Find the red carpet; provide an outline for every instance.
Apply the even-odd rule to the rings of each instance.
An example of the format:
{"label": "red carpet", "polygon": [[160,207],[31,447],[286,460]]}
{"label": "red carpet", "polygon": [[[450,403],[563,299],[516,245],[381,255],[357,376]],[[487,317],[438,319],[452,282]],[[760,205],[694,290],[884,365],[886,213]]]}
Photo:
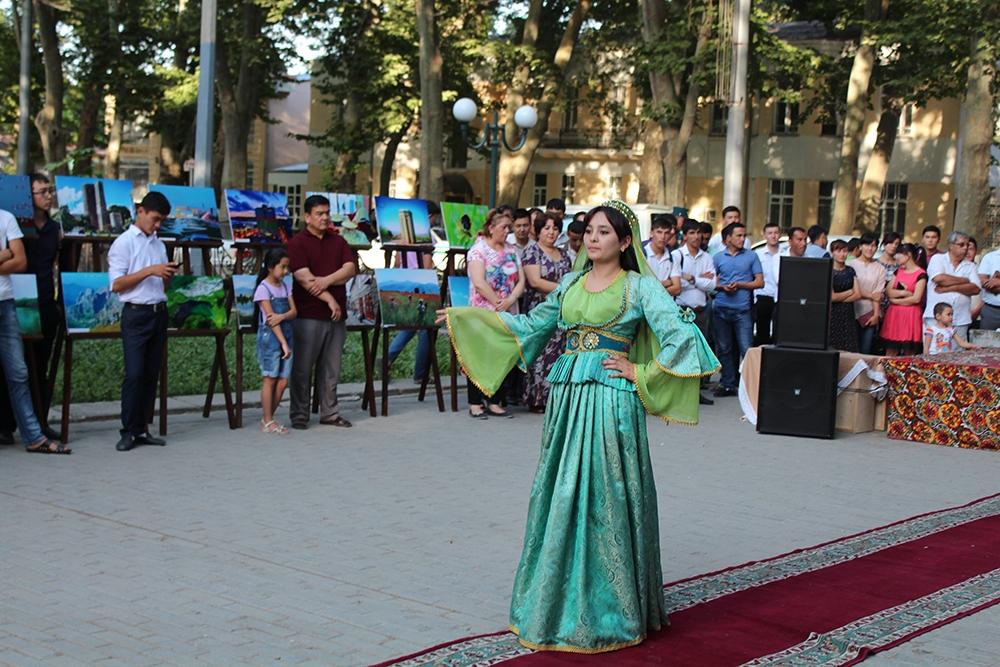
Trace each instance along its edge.
{"label": "red carpet", "polygon": [[710,666],[746,664],[855,664],[871,653],[885,649],[1000,601],[1000,523],[1000,494],[956,508],[920,516],[815,547],[666,585],[671,627],[653,635],[638,646],[609,654],[591,655],[551,652],[532,653],[520,647],[510,632],[461,640],[382,665],[447,665],[465,667],[503,663],[516,667],[579,664],[649,665],[657,664]]}

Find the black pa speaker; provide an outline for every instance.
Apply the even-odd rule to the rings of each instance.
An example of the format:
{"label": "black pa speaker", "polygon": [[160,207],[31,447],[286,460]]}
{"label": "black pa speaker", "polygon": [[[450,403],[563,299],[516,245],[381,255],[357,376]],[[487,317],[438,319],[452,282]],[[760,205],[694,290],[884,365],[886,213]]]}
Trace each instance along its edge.
{"label": "black pa speaker", "polygon": [[761,370],[759,382],[757,432],[764,433],[833,439],[835,426],[839,355],[837,351],[804,350],[764,346],[762,350]]}
{"label": "black pa speaker", "polygon": [[831,303],[832,260],[828,259],[784,256],[780,258],[780,270],[775,320],[775,344],[779,346],[823,350],[828,347]]}

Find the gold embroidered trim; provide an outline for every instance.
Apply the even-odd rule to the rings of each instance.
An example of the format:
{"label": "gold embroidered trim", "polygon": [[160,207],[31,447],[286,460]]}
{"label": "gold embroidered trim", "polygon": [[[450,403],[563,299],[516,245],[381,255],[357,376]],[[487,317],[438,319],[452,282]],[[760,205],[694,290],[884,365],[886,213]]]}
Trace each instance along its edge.
{"label": "gold embroidered trim", "polygon": [[660,419],[668,424],[678,424],[688,426],[696,426],[699,420],[688,420],[670,416],[661,415],[655,411],[650,407],[646,397],[643,393],[638,380],[638,367],[636,367],[636,379],[632,381],[638,396],[643,407],[646,412]]}
{"label": "gold embroidered trim", "polygon": [[721,364],[717,364],[711,371],[688,374],[679,373],[666,368],[658,360],[654,358],[654,361],[657,367],[663,372],[671,376],[684,378],[699,377],[706,377],[710,376],[721,369]]}
{"label": "gold embroidered trim", "polygon": [[485,389],[482,383],[476,379],[470,371],[464,359],[457,343],[457,339],[454,334],[450,319],[451,307],[446,310],[446,324],[448,329],[450,341],[452,346],[455,351],[458,362],[466,376],[468,381],[472,382],[479,390],[483,395],[490,396],[494,395],[489,390]]}
{"label": "gold embroidered trim", "polygon": [[584,654],[595,654],[608,652],[638,645],[646,639],[646,634],[636,639],[628,641],[596,648],[579,647],[561,644],[537,644],[526,640],[520,637],[520,632],[514,625],[507,626],[511,632],[518,636],[519,643],[532,650],[539,651],[557,651]]}
{"label": "gold embroidered trim", "polygon": [[612,287],[620,280],[623,275],[627,275],[627,272],[623,269],[619,269],[618,273],[612,281],[604,288],[600,290],[596,291],[592,291],[586,288],[585,283],[583,286],[584,291],[592,295],[597,295],[603,293],[607,291]]}
{"label": "gold embroidered trim", "polygon": [[577,354],[602,352],[610,355],[619,356],[626,358],[628,357],[628,351],[614,350],[603,348],[594,348],[596,349],[572,350],[564,350],[563,354]]}

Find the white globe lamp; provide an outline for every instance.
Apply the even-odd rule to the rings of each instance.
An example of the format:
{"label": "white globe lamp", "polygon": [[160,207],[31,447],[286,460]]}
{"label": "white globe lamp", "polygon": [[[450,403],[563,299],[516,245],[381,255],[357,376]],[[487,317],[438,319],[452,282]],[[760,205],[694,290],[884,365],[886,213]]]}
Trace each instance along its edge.
{"label": "white globe lamp", "polygon": [[475,103],[471,98],[464,97],[457,100],[453,106],[453,115],[455,119],[461,123],[469,123],[476,118],[478,111]]}
{"label": "white globe lamp", "polygon": [[534,127],[537,123],[537,112],[535,108],[529,105],[523,105],[516,110],[514,117],[515,122],[518,127],[525,130],[528,130]]}

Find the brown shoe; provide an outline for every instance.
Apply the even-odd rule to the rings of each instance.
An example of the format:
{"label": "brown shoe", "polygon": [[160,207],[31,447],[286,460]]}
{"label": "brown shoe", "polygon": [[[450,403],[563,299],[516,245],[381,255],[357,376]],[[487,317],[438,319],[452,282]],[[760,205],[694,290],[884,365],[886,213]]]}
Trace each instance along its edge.
{"label": "brown shoe", "polygon": [[338,415],[335,419],[320,420],[320,424],[339,427],[350,428],[354,425],[349,421]]}

